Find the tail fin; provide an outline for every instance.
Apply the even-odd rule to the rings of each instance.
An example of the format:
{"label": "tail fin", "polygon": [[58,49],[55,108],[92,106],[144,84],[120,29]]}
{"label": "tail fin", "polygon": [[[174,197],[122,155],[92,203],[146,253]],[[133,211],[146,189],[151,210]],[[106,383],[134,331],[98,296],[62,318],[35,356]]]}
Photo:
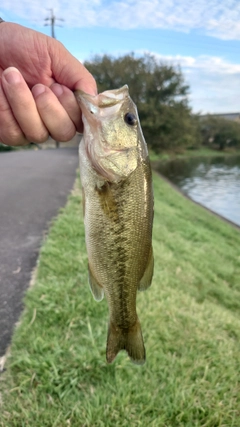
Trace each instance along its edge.
{"label": "tail fin", "polygon": [[129,356],[133,362],[140,365],[145,363],[145,349],[139,320],[137,319],[135,325],[130,328],[126,329],[121,329],[110,322],[108,331],[107,346],[106,354],[107,362],[109,363],[113,362],[113,361],[120,350],[126,350]]}

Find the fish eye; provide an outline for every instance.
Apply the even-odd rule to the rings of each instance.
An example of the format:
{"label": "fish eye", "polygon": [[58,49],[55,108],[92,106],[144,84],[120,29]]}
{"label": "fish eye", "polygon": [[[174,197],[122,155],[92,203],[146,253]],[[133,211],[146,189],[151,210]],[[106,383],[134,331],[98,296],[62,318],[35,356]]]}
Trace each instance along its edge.
{"label": "fish eye", "polygon": [[136,116],[132,113],[129,112],[125,114],[124,118],[125,122],[129,125],[134,126],[137,124],[137,120]]}

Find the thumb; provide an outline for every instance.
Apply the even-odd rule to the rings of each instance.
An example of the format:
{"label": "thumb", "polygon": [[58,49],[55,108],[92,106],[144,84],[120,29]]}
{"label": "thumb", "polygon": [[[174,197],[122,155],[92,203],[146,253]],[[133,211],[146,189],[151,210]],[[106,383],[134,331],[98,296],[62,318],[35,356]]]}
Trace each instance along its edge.
{"label": "thumb", "polygon": [[49,43],[49,53],[51,60],[53,77],[55,81],[66,86],[73,91],[79,89],[83,91],[92,95],[97,95],[97,87],[96,82],[94,78],[90,72],[84,67],[84,65],[73,56],[70,53],[61,43],[54,39],[50,38]]}

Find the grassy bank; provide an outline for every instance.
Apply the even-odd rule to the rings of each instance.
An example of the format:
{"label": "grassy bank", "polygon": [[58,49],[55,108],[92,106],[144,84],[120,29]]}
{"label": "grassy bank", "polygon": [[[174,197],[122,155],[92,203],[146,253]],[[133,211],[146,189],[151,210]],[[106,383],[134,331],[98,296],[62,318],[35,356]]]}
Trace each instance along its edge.
{"label": "grassy bank", "polygon": [[194,157],[216,157],[220,156],[220,157],[240,155],[240,150],[234,149],[228,149],[220,151],[220,150],[208,148],[209,147],[200,146],[199,148],[193,149],[181,149],[174,151],[161,151],[161,152],[157,154],[154,152],[150,150],[150,155],[151,161],[166,161],[183,158],[184,159],[188,159]]}
{"label": "grassy bank", "polygon": [[69,427],[97,427],[150,426],[154,427],[239,426],[240,406],[240,233],[229,225],[182,197],[169,185],[154,174],[155,202],[155,214],[153,242],[155,257],[155,273],[152,286],[148,291],[139,294],[137,305],[147,351],[147,363],[142,367],[133,365],[123,351],[113,364],[108,366],[105,361],[105,349],[107,320],[108,316],[106,302],[96,303],[91,296],[87,283],[87,259],[85,251],[80,192],[77,187],[67,205],[54,223],[41,252],[36,283],[26,294],[25,309],[20,327],[16,330],[6,371],[0,382],[2,393],[0,412],[0,426],[5,427]]}

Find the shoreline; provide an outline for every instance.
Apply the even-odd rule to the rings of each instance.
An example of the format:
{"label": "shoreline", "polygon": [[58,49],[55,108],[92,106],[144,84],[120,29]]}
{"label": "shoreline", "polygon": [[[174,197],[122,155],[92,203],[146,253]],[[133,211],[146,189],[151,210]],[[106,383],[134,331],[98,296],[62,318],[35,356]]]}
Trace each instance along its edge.
{"label": "shoreline", "polygon": [[152,170],[160,177],[166,182],[175,190],[183,196],[188,200],[189,200],[196,205],[202,208],[206,211],[222,220],[227,223],[236,228],[240,231],[240,226],[227,218],[216,212],[196,201],[189,196],[185,193],[178,187],[167,178],[159,172],[152,166]]}

